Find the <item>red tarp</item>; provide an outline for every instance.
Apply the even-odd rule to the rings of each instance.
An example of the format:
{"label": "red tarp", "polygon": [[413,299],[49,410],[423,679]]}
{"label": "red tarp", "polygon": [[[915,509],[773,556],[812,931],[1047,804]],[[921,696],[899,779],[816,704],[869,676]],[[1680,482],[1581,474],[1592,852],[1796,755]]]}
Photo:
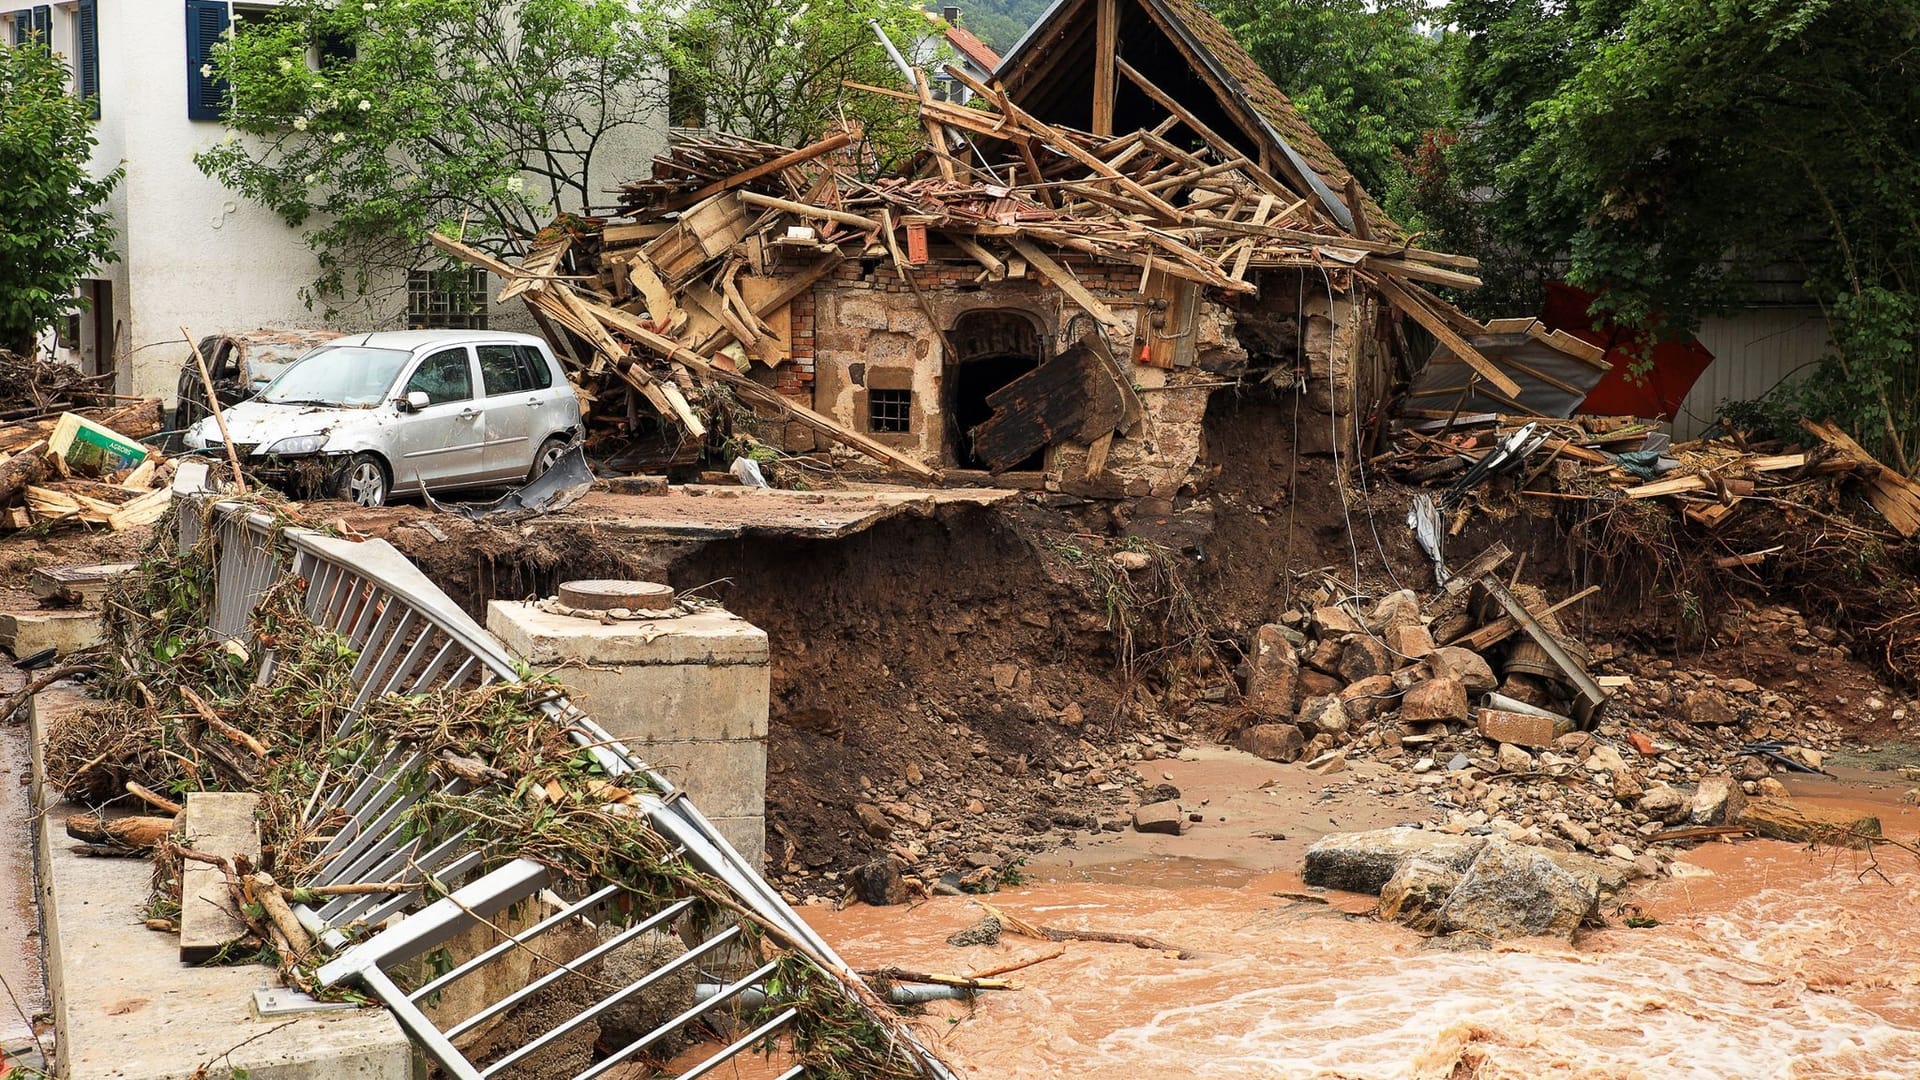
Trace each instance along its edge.
{"label": "red tarp", "polygon": [[1541,320],[1549,330],[1561,330],[1608,350],[1605,358],[1613,366],[1589,392],[1576,413],[1593,415],[1630,415],[1651,419],[1671,420],[1698,378],[1713,360],[1713,355],[1690,336],[1653,345],[1653,368],[1635,381],[1634,368],[1644,357],[1643,337],[1616,330],[1596,330],[1588,312],[1595,295],[1562,283],[1549,283]]}

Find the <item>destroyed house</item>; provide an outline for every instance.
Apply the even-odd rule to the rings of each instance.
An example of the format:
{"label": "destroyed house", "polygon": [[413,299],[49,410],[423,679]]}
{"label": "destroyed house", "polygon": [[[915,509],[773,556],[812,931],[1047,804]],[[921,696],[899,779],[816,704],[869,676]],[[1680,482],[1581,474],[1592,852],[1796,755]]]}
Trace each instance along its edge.
{"label": "destroyed house", "polygon": [[1523,387],[1479,348],[1496,335],[1428,290],[1475,287],[1473,259],[1413,247],[1222,25],[1191,0],[1059,0],[985,81],[954,65],[940,74],[972,93],[967,105],[936,95],[934,73],[856,90],[900,100],[925,131],[926,149],[886,176],[867,173],[858,129],[795,150],[710,131],[678,130],[648,177],[621,186],[622,219],[556,221],[518,267],[491,261],[446,238],[440,246],[506,277],[580,366],[591,422],[609,445],[656,424],[685,447],[706,438],[714,387],[752,409],[751,436],[788,452],[852,452],[915,478],[978,481],[985,473],[1091,497],[1169,499],[1204,486],[1207,408],[1218,394],[1256,383],[1299,393],[1303,406],[1337,419],[1338,443],[1354,445],[1432,339],[1473,388],[1517,399]]}

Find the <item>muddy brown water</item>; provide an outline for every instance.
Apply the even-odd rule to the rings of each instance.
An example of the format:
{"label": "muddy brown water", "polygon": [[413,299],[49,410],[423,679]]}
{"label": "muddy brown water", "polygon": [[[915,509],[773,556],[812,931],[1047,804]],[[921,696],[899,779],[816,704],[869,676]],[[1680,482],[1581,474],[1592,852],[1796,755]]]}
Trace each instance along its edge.
{"label": "muddy brown water", "polygon": [[[970,1075],[1010,1078],[1103,1077],[1149,1080],[1261,1077],[1444,1078],[1456,1077],[1729,1078],[1920,1077],[1920,938],[1911,931],[1920,906],[1920,859],[1883,847],[1877,864],[1856,852],[1817,852],[1774,841],[1705,844],[1686,855],[1682,875],[1645,889],[1630,901],[1659,926],[1626,929],[1619,912],[1573,947],[1553,942],[1508,943],[1483,951],[1454,951],[1364,915],[1372,898],[1338,894],[1306,900],[1297,879],[1282,871],[1248,876],[1222,864],[1159,860],[1118,870],[1158,877],[1046,883],[1004,892],[993,903],[1038,924],[1146,933],[1200,955],[1190,960],[1124,946],[1070,943],[1064,955],[1013,974],[1023,989],[930,1009],[929,1032]],[[982,915],[966,898],[940,898],[911,909],[808,908],[807,915],[855,966],[883,964],[961,974],[1047,954],[1054,946],[1010,936],[993,948],[953,949],[943,939]],[[1920,813],[1875,802],[1890,835],[1911,840],[1920,832]],[[1832,805],[1857,800],[1814,796]]]}

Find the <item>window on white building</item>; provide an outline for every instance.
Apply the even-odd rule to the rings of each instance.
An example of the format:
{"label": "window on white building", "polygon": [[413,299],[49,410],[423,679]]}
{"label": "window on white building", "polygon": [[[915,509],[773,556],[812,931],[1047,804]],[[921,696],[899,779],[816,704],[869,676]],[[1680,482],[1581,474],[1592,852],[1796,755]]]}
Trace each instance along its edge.
{"label": "window on white building", "polygon": [[488,328],[488,279],[485,270],[468,268],[449,270],[416,269],[409,272],[407,286],[408,307],[407,324],[412,329],[472,329],[483,330]]}

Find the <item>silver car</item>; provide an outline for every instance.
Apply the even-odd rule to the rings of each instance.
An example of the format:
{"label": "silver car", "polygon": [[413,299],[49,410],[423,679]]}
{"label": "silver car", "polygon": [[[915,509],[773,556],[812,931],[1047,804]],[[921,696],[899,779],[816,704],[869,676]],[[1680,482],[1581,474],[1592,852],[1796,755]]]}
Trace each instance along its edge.
{"label": "silver car", "polygon": [[[329,494],[371,507],[383,505],[392,493],[522,484],[548,469],[582,430],[579,400],[546,343],[536,336],[506,332],[423,330],[377,332],[340,337],[304,355],[253,398],[225,410],[226,427],[249,470],[301,494]],[[207,416],[186,433],[188,447],[225,452],[215,419]]]}

